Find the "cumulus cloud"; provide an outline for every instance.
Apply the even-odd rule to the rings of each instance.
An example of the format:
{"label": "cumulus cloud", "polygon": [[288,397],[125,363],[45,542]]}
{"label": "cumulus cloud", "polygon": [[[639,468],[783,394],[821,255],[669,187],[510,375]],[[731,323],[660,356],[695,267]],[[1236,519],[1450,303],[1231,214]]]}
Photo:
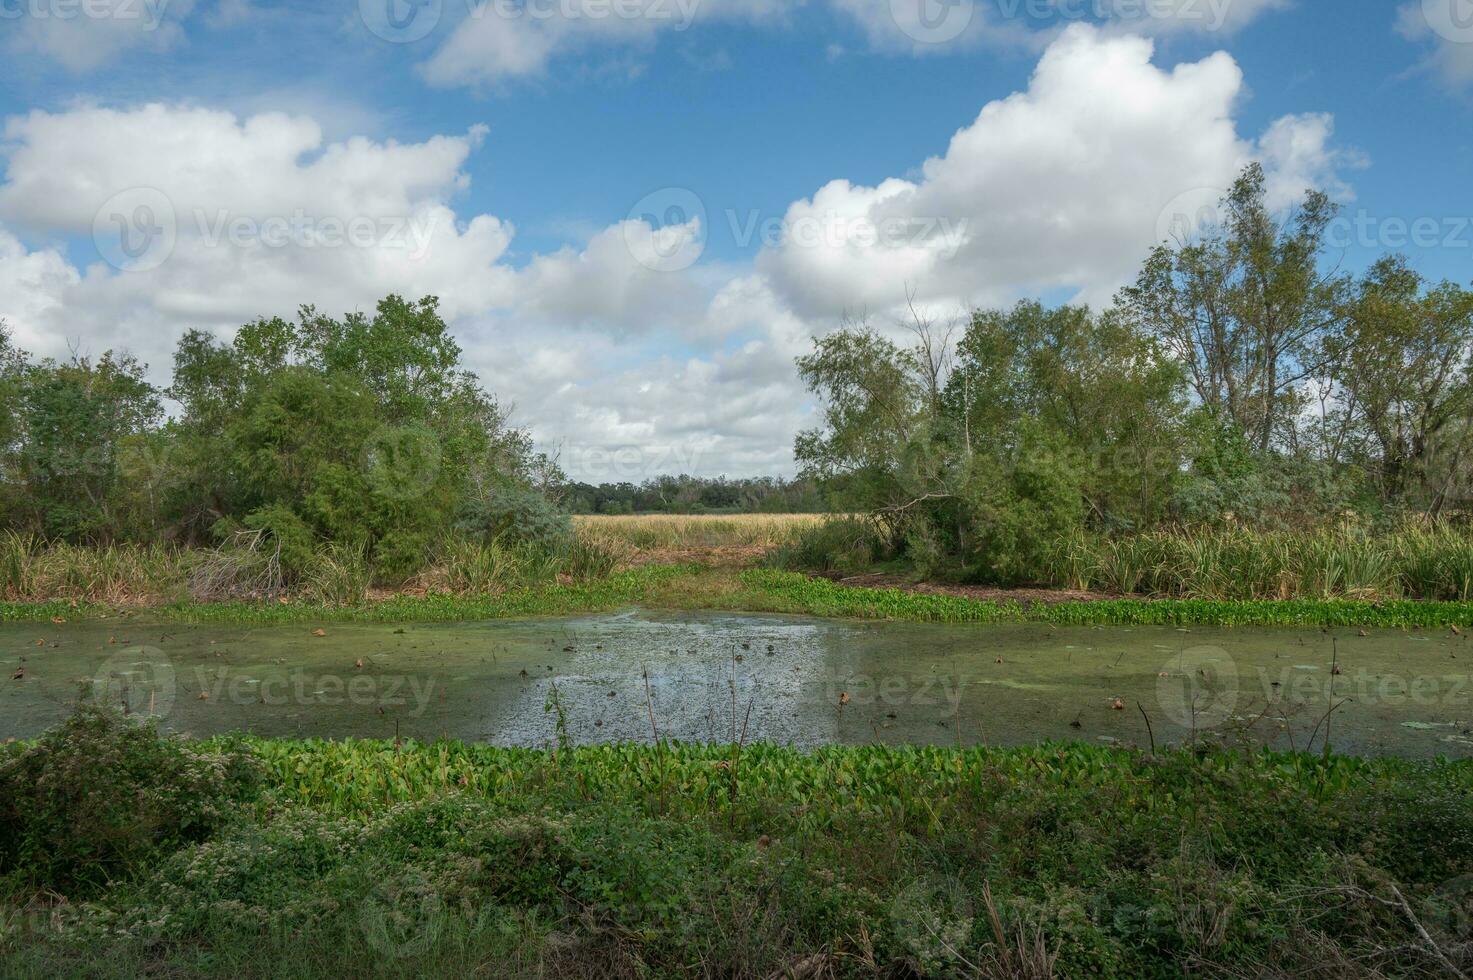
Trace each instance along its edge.
{"label": "cumulus cloud", "polygon": [[[484,130],[411,144],[356,139],[327,144],[314,120],[273,113],[240,119],[229,112],[155,104],[129,110],[85,108],[63,113],[36,112],[7,122],[8,178],[0,188],[0,220],[13,231],[59,243],[93,242],[101,257],[65,280],[52,276],[44,284],[47,303],[4,294],[3,316],[46,341],[39,347],[52,354],[76,338],[125,345],[156,360],[172,343],[173,332],[187,325],[226,329],[262,313],[291,312],[301,302],[348,310],[391,291],[444,294],[450,316],[491,307],[510,273],[497,264],[513,235],[509,225],[487,214],[460,221],[450,204],[468,181],[460,168]],[[60,254],[56,245],[38,254]]]}
{"label": "cumulus cloud", "polygon": [[11,23],[6,29],[12,51],[34,53],[54,60],[70,71],[79,73],[95,69],[130,50],[165,51],[183,39],[182,23],[192,11],[195,0],[89,0],[85,3],[55,3],[31,2],[0,8],[0,18]]}
{"label": "cumulus cloud", "polygon": [[[468,336],[496,337],[497,344],[472,345],[481,373],[492,387],[516,405],[518,418],[529,423],[541,444],[560,453],[562,464],[572,474],[591,481],[638,481],[651,474],[681,472],[708,475],[792,472],[792,435],[811,422],[810,407],[794,370],[793,359],[808,349],[814,327],[793,314],[760,277],[749,274],[730,279],[715,292],[702,314],[684,329],[652,333],[638,338],[618,337],[592,327],[571,328],[544,322],[513,331],[505,318],[491,318],[468,329]],[[671,353],[695,346],[690,354]]]}
{"label": "cumulus cloud", "polygon": [[972,124],[955,134],[945,154],[926,160],[917,180],[892,179],[870,188],[836,180],[788,209],[783,242],[761,254],[756,264],[786,299],[807,316],[830,316],[845,308],[890,309],[911,290],[925,303],[941,307],[1004,302],[1018,295],[1066,288],[1098,303],[1132,275],[1149,246],[1164,237],[1158,216],[1184,194],[1200,194],[1213,203],[1250,159],[1265,159],[1280,194],[1336,183],[1333,167],[1341,158],[1328,146],[1333,122],[1326,116],[1289,117],[1276,122],[1259,142],[1240,136],[1232,113],[1244,86],[1241,70],[1225,52],[1167,70],[1152,64],[1153,42],[1140,37],[1116,37],[1080,24],[1069,29],[1046,51],[1026,91],[989,103]]}

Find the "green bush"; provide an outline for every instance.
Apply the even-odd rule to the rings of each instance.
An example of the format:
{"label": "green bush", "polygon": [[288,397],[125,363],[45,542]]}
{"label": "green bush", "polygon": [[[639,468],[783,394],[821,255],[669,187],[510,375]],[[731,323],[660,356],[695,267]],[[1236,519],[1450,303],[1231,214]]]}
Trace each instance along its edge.
{"label": "green bush", "polygon": [[262,776],[259,762],[247,751],[204,751],[176,738],[161,737],[153,726],[134,724],[111,709],[85,704],[64,724],[47,732],[35,743],[0,760],[0,874],[15,875],[47,889],[68,893],[96,888],[145,859],[183,844],[205,840],[258,791]]}
{"label": "green bush", "polygon": [[774,567],[812,571],[853,573],[866,569],[885,556],[886,549],[881,535],[872,521],[853,517],[835,517],[800,530],[793,540],[778,547],[768,556],[768,563]]}
{"label": "green bush", "polygon": [[487,543],[494,541],[510,546],[528,545],[553,551],[565,545],[573,536],[572,517],[559,509],[543,495],[533,490],[520,487],[505,487],[494,491],[482,498],[469,501],[462,506],[456,524],[457,531],[479,541]]}
{"label": "green bush", "polygon": [[972,472],[963,496],[970,529],[964,552],[973,578],[996,585],[1039,584],[1042,571],[1057,541],[1083,525],[1082,475],[1075,457],[1064,449],[1039,439],[1024,446],[1010,466],[998,467],[984,463]]}
{"label": "green bush", "polygon": [[315,535],[309,526],[291,509],[281,504],[274,504],[255,510],[246,516],[244,523],[248,529],[263,533],[266,550],[276,553],[284,577],[290,582],[299,581],[312,567],[315,555]]}

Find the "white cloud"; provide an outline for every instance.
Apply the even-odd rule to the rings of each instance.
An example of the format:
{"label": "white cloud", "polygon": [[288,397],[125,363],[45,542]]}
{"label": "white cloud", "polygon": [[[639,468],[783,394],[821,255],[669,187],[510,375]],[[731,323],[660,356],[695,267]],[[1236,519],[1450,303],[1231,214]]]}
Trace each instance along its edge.
{"label": "white cloud", "polygon": [[0,19],[8,21],[9,45],[14,52],[31,52],[54,60],[70,71],[79,73],[93,70],[134,48],[159,53],[182,41],[181,22],[191,13],[195,0],[88,0],[84,3],[36,0],[0,8]]}
{"label": "white cloud", "polygon": [[[1232,34],[1263,15],[1291,7],[1291,0],[1108,0],[1101,5],[1110,13],[1109,22],[1115,29],[1140,34],[1162,35],[1187,33],[1206,34]],[[1065,0],[1060,5],[1066,8],[1089,6],[1075,0]]]}
{"label": "white cloud", "polygon": [[554,59],[601,48],[644,50],[660,34],[685,32],[698,18],[704,22],[716,20],[766,22],[782,20],[788,7],[779,0],[599,0],[567,0],[563,2],[520,5],[491,0],[470,4],[469,12],[422,68],[425,78],[433,84],[448,86],[487,84],[542,74]]}
{"label": "white cloud", "polygon": [[[707,475],[791,472],[792,435],[811,422],[809,403],[794,370],[793,359],[808,349],[812,328],[786,308],[759,276],[747,275],[728,280],[686,329],[670,329],[640,338],[615,338],[604,330],[519,322],[520,330],[499,317],[468,329],[468,337],[486,336],[488,343],[470,345],[488,384],[517,405],[517,418],[530,424],[541,445],[560,449],[563,466],[574,476],[593,481],[637,481],[654,473],[687,472]],[[669,351],[695,345],[695,352],[679,356]]]}
{"label": "white cloud", "polygon": [[1244,86],[1241,70],[1225,52],[1167,70],[1152,65],[1153,44],[1139,37],[1115,37],[1081,25],[1070,28],[1046,51],[1026,91],[986,105],[973,123],[955,134],[945,154],[926,161],[917,180],[892,179],[870,188],[836,180],[788,209],[786,240],[759,256],[758,265],[782,295],[807,317],[832,316],[844,309],[890,310],[912,289],[923,303],[940,309],[1008,301],[1018,295],[1065,289],[1100,303],[1133,273],[1147,250],[1159,237],[1158,215],[1179,195],[1204,190],[1213,202],[1251,158],[1264,158],[1282,192],[1334,182],[1333,165],[1341,159],[1328,145],[1332,124],[1328,116],[1291,117],[1277,121],[1260,144],[1239,135],[1232,113]]}
{"label": "white cloud", "polygon": [[[312,119],[267,113],[242,120],[227,112],[152,104],[127,111],[87,108],[56,114],[36,112],[7,123],[8,179],[0,188],[0,222],[43,241],[83,240],[94,235],[104,259],[120,256],[121,232],[111,226],[115,214],[126,226],[143,215],[148,226],[169,232],[152,237],[132,236],[156,245],[131,272],[99,262],[75,271],[69,281],[48,278],[42,304],[24,290],[0,292],[0,313],[42,338],[42,352],[57,353],[71,340],[126,345],[157,363],[184,325],[227,329],[263,313],[291,313],[301,302],[349,310],[391,291],[443,294],[450,316],[492,307],[512,274],[498,263],[512,236],[512,228],[489,214],[459,220],[450,203],[468,181],[460,168],[484,131],[408,144],[362,139],[327,144]],[[60,252],[50,249],[22,257],[27,264]],[[3,264],[21,261],[12,251]]]}

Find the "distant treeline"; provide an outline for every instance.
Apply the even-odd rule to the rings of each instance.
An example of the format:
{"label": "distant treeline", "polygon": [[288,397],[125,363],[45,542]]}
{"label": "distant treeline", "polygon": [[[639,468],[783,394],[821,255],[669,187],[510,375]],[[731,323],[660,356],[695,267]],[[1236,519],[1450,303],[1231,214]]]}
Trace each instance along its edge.
{"label": "distant treeline", "polygon": [[561,488],[561,501],[574,514],[632,514],[655,513],[696,514],[709,513],[812,513],[824,510],[824,503],[813,480],[768,477],[737,479],[724,477],[708,478],[681,475],[652,478],[637,485],[629,482],[600,484],[568,483]]}

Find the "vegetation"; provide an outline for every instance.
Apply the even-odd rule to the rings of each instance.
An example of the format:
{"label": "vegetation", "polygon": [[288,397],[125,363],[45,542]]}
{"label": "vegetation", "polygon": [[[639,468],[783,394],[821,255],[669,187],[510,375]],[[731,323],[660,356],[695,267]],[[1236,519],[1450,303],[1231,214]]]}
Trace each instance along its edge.
{"label": "vegetation", "polygon": [[[305,307],[295,321],[257,320],[225,343],[193,331],[178,342],[171,385],[154,389],[140,363],[121,355],[38,362],[12,347],[0,326],[0,598],[22,603],[68,600],[122,607],[292,598],[304,607],[358,605],[380,590],[421,595],[426,609],[550,611],[601,608],[623,597],[680,603],[699,597],[767,609],[778,600],[749,581],[711,574],[676,588],[666,576],[602,578],[646,563],[758,564],[833,575],[881,569],[931,581],[1062,588],[1188,600],[1473,600],[1473,533],[1464,504],[1473,486],[1473,291],[1424,281],[1399,258],[1389,256],[1358,278],[1321,271],[1331,201],[1313,192],[1283,224],[1269,215],[1263,172],[1250,166],[1226,198],[1224,226],[1199,241],[1163,244],[1108,310],[1024,303],[941,326],[916,314],[908,344],[861,323],[820,338],[797,368],[821,404],[821,425],[796,440],[797,481],[663,477],[634,484],[570,484],[467,371],[433,299],[385,298],[372,313],[333,319]],[[925,600],[803,600],[803,608],[893,607],[913,617]],[[840,517],[775,514],[824,508]],[[1336,618],[1336,611],[1265,616]],[[967,610],[960,618],[1015,615]],[[1443,622],[1431,611],[1402,618]],[[180,408],[165,419],[165,396]]]}
{"label": "vegetation", "polygon": [[[232,977],[494,973],[499,976],[917,976],[1442,975],[1472,966],[1467,855],[1473,848],[1473,766],[1286,755],[1170,752],[1155,756],[1077,745],[1021,749],[831,748],[808,753],[768,746],[615,745],[541,752],[449,743],[283,742],[233,738],[192,746],[92,712],[31,745],[3,749],[6,772],[20,761],[52,794],[43,813],[0,812],[5,840],[46,827],[80,853],[115,857],[108,880],[66,875],[38,851],[0,851],[0,949],[9,976],[227,975]],[[113,851],[119,825],[90,822],[91,798],[111,799],[118,779],[102,767],[76,768],[70,760],[95,750],[132,768],[145,807],[167,807],[181,774],[169,759],[245,760],[258,775],[227,819],[198,823],[190,835],[145,834],[137,820],[125,828],[138,850]]]}
{"label": "vegetation", "polygon": [[[1166,594],[1303,595],[1371,593],[1441,598],[1464,595],[1458,572],[1473,552],[1465,511],[1473,484],[1473,292],[1449,283],[1428,284],[1398,257],[1386,257],[1360,278],[1322,272],[1326,230],[1335,208],[1323,194],[1310,193],[1289,220],[1277,224],[1267,205],[1265,175],[1254,165],[1243,174],[1223,203],[1224,225],[1199,241],[1163,244],[1149,257],[1137,281],[1105,312],[1023,303],[1008,311],[978,311],[948,326],[916,315],[908,345],[861,322],[819,339],[798,369],[822,405],[822,425],[797,439],[796,459],[838,510],[872,516],[868,537],[843,529],[815,531],[790,556],[805,567],[860,566],[866,561],[903,561],[919,575],[1007,585],[1071,582]],[[1338,554],[1281,554],[1302,544]],[[1444,569],[1433,574],[1415,552],[1427,553]],[[1358,533],[1329,533],[1349,523]]]}
{"label": "vegetation", "polygon": [[[247,324],[227,344],[196,330],[179,340],[170,387],[158,391],[145,378],[145,367],[126,357],[35,362],[0,339],[0,524],[9,529],[0,566],[7,591],[22,594],[84,561],[72,547],[96,549],[92,571],[112,582],[131,577],[150,595],[170,594],[182,579],[198,597],[344,592],[344,580],[398,584],[425,570],[461,542],[540,552],[542,558],[570,557],[571,525],[544,493],[562,478],[466,369],[432,297],[412,303],[390,295],[371,316],[355,313],[336,320],[305,307],[293,323],[278,318]],[[177,416],[164,421],[160,403],[165,395],[179,404]]]}
{"label": "vegetation", "polygon": [[559,498],[572,513],[618,515],[641,514],[780,514],[820,512],[825,505],[812,482],[769,477],[737,479],[723,477],[711,479],[682,475],[650,478],[637,485],[629,482],[593,484],[570,482],[559,489]]}
{"label": "vegetation", "polygon": [[450,622],[602,612],[637,605],[654,609],[743,611],[921,622],[985,624],[1035,622],[1082,625],[1174,625],[1373,627],[1400,629],[1473,626],[1473,602],[1314,600],[1115,599],[1026,604],[1012,599],[981,599],[937,592],[914,592],[897,588],[851,587],[803,574],[776,570],[719,568],[685,565],[648,565],[584,581],[513,587],[493,593],[399,595],[355,605],[319,601],[176,603],[146,609],[68,602],[0,603],[0,622],[64,623],[96,617],[142,617],[142,621],[260,625],[283,624]]}
{"label": "vegetation", "polygon": [[636,559],[643,555],[654,557],[671,554],[688,556],[692,553],[712,554],[732,551],[750,558],[789,543],[803,530],[823,523],[821,516],[804,514],[709,516],[657,515],[578,517],[575,522],[580,535],[593,544],[608,551]]}

